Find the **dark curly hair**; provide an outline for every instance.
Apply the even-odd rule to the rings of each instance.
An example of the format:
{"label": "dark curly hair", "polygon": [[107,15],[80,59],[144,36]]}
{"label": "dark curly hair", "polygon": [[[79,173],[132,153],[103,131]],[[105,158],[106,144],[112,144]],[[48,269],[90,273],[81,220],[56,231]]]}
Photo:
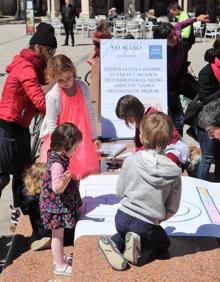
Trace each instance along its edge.
{"label": "dark curly hair", "polygon": [[76,144],[81,142],[82,140],[82,134],[81,132],[76,125],[73,124],[68,122],[65,122],[57,127],[53,132],[51,136],[51,143],[50,148],[55,151],[59,151],[62,149],[63,149],[67,152]]}
{"label": "dark curly hair", "polygon": [[220,60],[220,38],[218,37],[215,41],[212,48],[211,48],[207,50],[206,51],[204,56],[204,60],[210,63],[214,63],[215,59],[215,57],[219,58]]}
{"label": "dark curly hair", "polygon": [[170,35],[173,30],[175,30],[174,26],[172,24],[164,22],[159,22],[159,25],[154,29],[153,34],[153,38],[156,39],[167,39]]}

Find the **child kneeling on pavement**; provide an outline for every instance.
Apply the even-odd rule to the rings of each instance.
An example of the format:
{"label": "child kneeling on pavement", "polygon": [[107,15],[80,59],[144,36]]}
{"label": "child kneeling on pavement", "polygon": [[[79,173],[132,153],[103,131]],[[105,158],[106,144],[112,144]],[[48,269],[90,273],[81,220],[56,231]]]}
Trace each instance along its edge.
{"label": "child kneeling on pavement", "polygon": [[19,192],[21,199],[21,209],[24,215],[28,215],[30,220],[33,232],[31,237],[32,241],[31,248],[33,250],[40,250],[50,248],[51,244],[51,230],[44,229],[43,223],[41,219],[39,205],[39,199],[42,188],[43,182],[43,177],[46,171],[46,165],[43,163],[35,163],[29,168],[25,171],[24,178],[24,184],[19,188]]}
{"label": "child kneeling on pavement", "polygon": [[161,112],[154,112],[143,118],[140,125],[140,139],[145,149],[137,152],[127,158],[124,162],[121,173],[118,179],[116,190],[121,200],[121,205],[115,216],[115,222],[117,233],[110,238],[104,236],[99,239],[98,244],[106,259],[113,269],[118,270],[125,270],[129,263],[140,266],[152,261],[157,255],[167,251],[170,245],[170,241],[165,231],[160,225],[161,222],[168,219],[174,215],[178,210],[181,196],[181,169],[172,161],[162,154],[169,143],[172,137],[173,124],[170,117]]}

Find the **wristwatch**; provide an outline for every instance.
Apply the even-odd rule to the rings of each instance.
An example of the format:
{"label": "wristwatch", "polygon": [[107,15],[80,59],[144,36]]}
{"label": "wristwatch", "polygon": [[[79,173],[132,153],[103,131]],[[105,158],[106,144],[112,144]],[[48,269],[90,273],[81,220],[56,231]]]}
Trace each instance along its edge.
{"label": "wristwatch", "polygon": [[194,23],[195,22],[197,21],[197,17],[192,17]]}

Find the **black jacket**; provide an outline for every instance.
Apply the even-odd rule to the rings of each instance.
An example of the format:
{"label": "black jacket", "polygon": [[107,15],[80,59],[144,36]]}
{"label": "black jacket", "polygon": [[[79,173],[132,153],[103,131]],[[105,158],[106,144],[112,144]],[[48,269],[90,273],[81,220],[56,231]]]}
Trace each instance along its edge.
{"label": "black jacket", "polygon": [[72,21],[73,23],[74,24],[75,24],[76,10],[74,5],[73,7],[70,3],[67,8],[65,4],[62,8],[61,14],[62,16],[62,22],[68,21]]}
{"label": "black jacket", "polygon": [[44,229],[40,214],[39,203],[39,194],[35,195],[31,195],[27,192],[26,188],[23,184],[19,189],[20,201],[22,213],[29,216],[31,223],[33,231],[33,235],[35,239],[39,239],[42,237],[46,237],[51,236],[51,231],[49,230]]}
{"label": "black jacket", "polygon": [[220,84],[216,78],[213,71],[211,67],[211,64],[207,64],[199,73],[198,80],[198,88],[199,100],[200,100],[205,104],[206,104],[218,98],[220,98]]}

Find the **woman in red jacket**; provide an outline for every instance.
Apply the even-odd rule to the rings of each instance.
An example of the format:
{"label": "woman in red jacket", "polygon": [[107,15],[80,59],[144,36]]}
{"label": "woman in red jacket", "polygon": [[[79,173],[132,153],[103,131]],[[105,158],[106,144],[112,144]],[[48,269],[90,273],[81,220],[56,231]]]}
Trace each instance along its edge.
{"label": "woman in red jacket", "polygon": [[25,167],[31,163],[30,137],[29,126],[34,115],[38,111],[45,115],[46,108],[45,95],[42,89],[41,85],[45,84],[44,77],[44,72],[48,59],[54,54],[57,47],[57,42],[54,33],[54,28],[49,24],[41,23],[37,26],[37,30],[30,40],[30,47],[26,49],[21,50],[20,54],[15,55],[11,64],[7,66],[6,70],[8,74],[3,90],[0,105],[0,196],[3,189],[9,182],[11,173],[13,176],[13,181],[12,185],[14,210],[12,210],[12,220],[16,221],[19,215],[18,208],[20,205],[17,191],[22,182],[22,174]]}

